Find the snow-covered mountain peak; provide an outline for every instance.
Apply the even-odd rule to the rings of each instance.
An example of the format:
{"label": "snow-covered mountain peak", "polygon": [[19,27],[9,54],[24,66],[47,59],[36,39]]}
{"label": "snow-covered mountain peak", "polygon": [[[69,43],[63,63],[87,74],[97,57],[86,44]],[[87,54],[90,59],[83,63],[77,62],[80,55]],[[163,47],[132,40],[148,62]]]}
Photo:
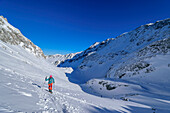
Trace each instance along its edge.
{"label": "snow-covered mountain peak", "polygon": [[0,40],[6,43],[9,43],[14,45],[18,45],[22,47],[28,51],[39,57],[41,56],[45,58],[45,56],[42,50],[40,49],[42,48],[40,48],[34,44],[20,32],[20,30],[14,27],[10,24],[8,23],[7,19],[6,19],[2,16],[0,16]]}
{"label": "snow-covered mountain peak", "polygon": [[95,42],[94,44],[89,47],[89,48],[93,48],[99,44],[101,42]]}
{"label": "snow-covered mountain peak", "polygon": [[149,26],[155,24],[153,23],[147,23],[149,24],[145,24]]}

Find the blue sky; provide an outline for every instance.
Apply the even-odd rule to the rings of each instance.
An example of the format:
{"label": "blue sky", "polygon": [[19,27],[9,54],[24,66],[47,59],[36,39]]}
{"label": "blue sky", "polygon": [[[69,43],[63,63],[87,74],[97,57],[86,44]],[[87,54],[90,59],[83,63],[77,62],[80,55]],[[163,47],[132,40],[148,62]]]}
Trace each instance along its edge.
{"label": "blue sky", "polygon": [[169,18],[170,14],[170,0],[0,0],[0,15],[2,15],[8,19],[9,23],[18,28],[23,34],[25,36],[30,39],[33,43],[37,45],[43,50],[45,54],[61,54],[72,53],[82,51],[86,49],[91,45],[96,42],[105,40],[108,38],[114,38],[122,33],[130,31],[138,27],[143,24],[152,23],[158,20]]}

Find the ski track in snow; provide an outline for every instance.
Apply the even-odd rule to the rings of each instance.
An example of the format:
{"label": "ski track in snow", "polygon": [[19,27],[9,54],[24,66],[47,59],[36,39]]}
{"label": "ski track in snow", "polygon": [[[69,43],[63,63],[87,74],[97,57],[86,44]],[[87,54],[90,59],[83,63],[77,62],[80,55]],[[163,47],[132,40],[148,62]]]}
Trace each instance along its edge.
{"label": "ski track in snow", "polygon": [[53,90],[53,94],[49,93],[47,89],[43,87],[39,88],[37,88],[38,90],[38,92],[40,99],[39,103],[36,103],[42,106],[42,111],[54,112],[59,113],[76,113],[79,111],[77,110],[79,109],[75,108],[68,103],[66,98],[64,97],[66,96],[58,92],[54,91]]}

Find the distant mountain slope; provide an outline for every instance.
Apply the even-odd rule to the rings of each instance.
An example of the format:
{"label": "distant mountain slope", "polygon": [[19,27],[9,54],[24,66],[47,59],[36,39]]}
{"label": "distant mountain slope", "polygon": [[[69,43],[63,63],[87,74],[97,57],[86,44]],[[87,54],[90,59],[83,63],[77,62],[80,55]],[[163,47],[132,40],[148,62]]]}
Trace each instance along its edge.
{"label": "distant mountain slope", "polygon": [[72,53],[64,55],[59,54],[53,55],[49,55],[46,57],[47,61],[51,63],[52,64],[56,65],[56,66],[65,61],[66,60],[73,58],[75,55],[81,53],[79,52],[77,53]]}
{"label": "distant mountain slope", "polygon": [[19,45],[28,51],[39,57],[41,56],[45,58],[45,56],[43,52],[39,47],[35,45],[28,39],[24,36],[22,34],[19,30],[11,25],[7,22],[7,18],[6,20],[3,16],[0,16],[0,40],[6,43],[9,43],[15,45]]}
{"label": "distant mountain slope", "polygon": [[90,47],[86,50],[81,53],[76,55],[71,59],[67,60],[58,66],[69,67],[73,67],[74,71],[71,75],[70,79],[75,82],[82,83],[83,83],[93,78],[118,78],[131,77],[135,75],[139,75],[141,73],[150,73],[157,69],[153,65],[150,61],[146,61],[146,59],[154,57],[158,55],[167,55],[170,50],[170,19],[166,19],[164,20],[158,21],[154,23],[143,25],[130,32],[122,34],[114,39],[108,39],[105,41],[98,43],[94,46]]}

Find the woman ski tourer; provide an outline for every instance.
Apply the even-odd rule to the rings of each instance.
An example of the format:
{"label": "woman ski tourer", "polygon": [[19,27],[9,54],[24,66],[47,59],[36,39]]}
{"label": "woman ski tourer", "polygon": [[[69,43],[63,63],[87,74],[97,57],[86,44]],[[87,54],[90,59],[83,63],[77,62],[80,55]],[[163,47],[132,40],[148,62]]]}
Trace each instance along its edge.
{"label": "woman ski tourer", "polygon": [[52,86],[54,82],[55,84],[54,78],[52,76],[51,74],[49,78],[47,78],[46,76],[45,81],[48,81],[48,87],[49,85],[48,89],[49,87],[49,92],[52,93]]}

